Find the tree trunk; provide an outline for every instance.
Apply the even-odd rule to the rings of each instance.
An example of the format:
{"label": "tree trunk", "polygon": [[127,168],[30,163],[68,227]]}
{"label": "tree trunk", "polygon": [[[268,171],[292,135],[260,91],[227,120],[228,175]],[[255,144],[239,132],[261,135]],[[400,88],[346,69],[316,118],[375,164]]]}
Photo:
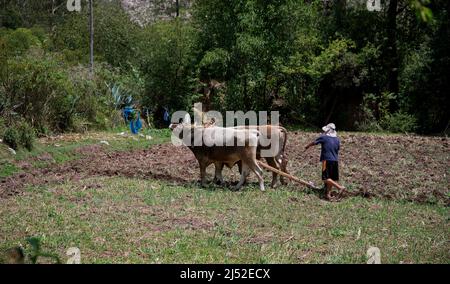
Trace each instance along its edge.
{"label": "tree trunk", "polygon": [[387,47],[386,56],[388,71],[387,85],[387,89],[389,92],[397,94],[399,89],[398,76],[399,61],[397,47],[397,28],[396,24],[398,5],[398,0],[390,0],[387,13]]}
{"label": "tree trunk", "polygon": [[335,93],[337,92],[334,92],[334,96],[332,104],[328,114],[325,120],[325,124],[328,124],[329,123],[332,116],[336,107],[338,100],[338,94]]}
{"label": "tree trunk", "polygon": [[90,75],[93,76],[94,72],[94,19],[93,4],[93,0],[89,0],[89,22],[90,42]]}
{"label": "tree trunk", "polygon": [[344,17],[345,19],[346,9],[346,0],[339,0],[335,1],[335,3],[336,6],[334,7],[335,19],[336,28],[338,29],[342,28],[343,22]]}
{"label": "tree trunk", "polygon": [[179,7],[180,8],[179,4],[179,0],[176,0],[176,16],[178,19],[179,15],[179,9],[180,11]]}

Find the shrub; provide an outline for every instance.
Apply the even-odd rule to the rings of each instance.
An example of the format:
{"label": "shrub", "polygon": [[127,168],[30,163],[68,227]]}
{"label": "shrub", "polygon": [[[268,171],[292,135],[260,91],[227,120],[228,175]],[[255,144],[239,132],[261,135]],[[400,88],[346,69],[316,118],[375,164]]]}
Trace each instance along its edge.
{"label": "shrub", "polygon": [[391,132],[397,133],[401,133],[414,132],[417,128],[417,119],[412,115],[401,112],[397,112],[397,113],[390,115],[390,114],[385,116],[381,123],[384,129],[385,129]]}
{"label": "shrub", "polygon": [[[195,83],[192,79],[192,64],[194,52],[193,47],[193,36],[194,31],[191,26],[178,21],[172,21],[168,22],[162,22],[146,27],[144,31],[144,35],[147,40],[140,48],[142,55],[142,71],[145,75],[145,95],[142,100],[142,105],[150,109],[155,110],[163,106],[169,106],[169,111],[190,108],[187,104]],[[155,124],[160,124],[159,118],[155,117]]]}
{"label": "shrub", "polygon": [[20,13],[18,10],[11,7],[7,7],[4,11],[2,6],[2,10],[0,13],[0,26],[3,26],[7,28],[14,29],[18,27],[23,26],[23,21]]}
{"label": "shrub", "polygon": [[202,59],[199,64],[200,72],[200,77],[204,78],[223,79],[226,75],[229,63],[230,63],[230,55],[225,49],[218,48],[211,51],[207,51]]}
{"label": "shrub", "polygon": [[6,44],[6,50],[7,54],[12,55],[21,55],[31,47],[34,46],[40,47],[42,44],[38,37],[33,34],[32,30],[24,28],[19,28],[15,30],[6,34],[4,37]]}
{"label": "shrub", "polygon": [[4,84],[5,88],[5,95],[9,105],[5,106],[5,110],[10,111],[15,105],[14,112],[22,117],[34,127],[39,128],[47,125],[51,125],[55,118],[55,114],[61,113],[66,114],[68,103],[65,102],[71,94],[70,83],[63,67],[54,59],[50,57],[39,58],[37,57],[27,56],[22,58],[15,58],[8,60],[8,66],[10,73],[9,80]]}
{"label": "shrub", "polygon": [[3,136],[3,142],[10,147],[15,150],[17,150],[18,149],[19,141],[20,140],[18,131],[14,128],[10,127],[6,129]]}
{"label": "shrub", "polygon": [[5,122],[3,118],[0,117],[0,137],[3,137],[4,132],[6,128]]}
{"label": "shrub", "polygon": [[383,129],[380,125],[376,120],[369,120],[368,119],[358,122],[355,123],[355,126],[358,131],[369,132],[379,132],[383,130]]}
{"label": "shrub", "polygon": [[36,136],[35,131],[29,124],[23,121],[15,125],[6,128],[3,135],[3,142],[16,151],[20,146],[24,147],[30,151],[32,150]]}
{"label": "shrub", "polygon": [[19,144],[24,147],[30,151],[33,149],[33,145],[36,137],[35,131],[28,123],[24,122],[23,122],[18,125]]}

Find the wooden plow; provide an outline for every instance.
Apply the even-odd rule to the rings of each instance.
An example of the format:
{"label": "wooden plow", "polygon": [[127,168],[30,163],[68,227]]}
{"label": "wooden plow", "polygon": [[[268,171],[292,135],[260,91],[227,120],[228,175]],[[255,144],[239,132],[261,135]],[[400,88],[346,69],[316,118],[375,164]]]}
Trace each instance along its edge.
{"label": "wooden plow", "polygon": [[322,189],[316,186],[311,182],[308,182],[289,174],[277,169],[272,167],[265,163],[260,161],[258,161],[258,164],[262,167],[269,171],[274,172],[278,174],[291,180],[306,186],[315,190],[319,190]]}

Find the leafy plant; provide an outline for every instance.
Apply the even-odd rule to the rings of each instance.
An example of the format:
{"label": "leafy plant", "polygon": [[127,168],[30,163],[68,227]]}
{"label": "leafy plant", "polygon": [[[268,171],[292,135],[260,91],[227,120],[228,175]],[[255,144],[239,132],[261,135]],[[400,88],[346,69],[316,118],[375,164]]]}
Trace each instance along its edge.
{"label": "leafy plant", "polygon": [[35,131],[28,123],[24,122],[21,122],[18,127],[19,143],[28,150],[31,151],[33,148],[34,141],[36,136]]}
{"label": "leafy plant", "polygon": [[62,263],[61,262],[60,258],[55,254],[47,252],[42,251],[40,238],[36,237],[30,237],[26,239],[27,242],[31,247],[30,251],[27,251],[26,253],[32,264],[37,264],[39,257],[46,257],[50,258],[56,262],[58,264]]}
{"label": "leafy plant", "polygon": [[15,150],[17,150],[19,145],[20,137],[18,132],[15,128],[9,127],[5,130],[5,131],[3,135],[3,142],[10,147]]}
{"label": "leafy plant", "polygon": [[6,44],[6,52],[13,56],[22,54],[26,51],[32,46],[40,47],[42,43],[41,42],[38,37],[36,37],[30,29],[23,28],[19,28],[15,30],[8,33],[4,36]]}
{"label": "leafy plant", "polygon": [[390,114],[385,117],[382,122],[382,124],[383,128],[391,132],[398,133],[406,133],[415,131],[417,128],[417,119],[412,115],[402,112],[398,112],[391,115]]}
{"label": "leafy plant", "polygon": [[123,90],[122,90],[118,84],[107,85],[110,89],[112,97],[113,102],[115,109],[121,109],[126,106],[130,106],[133,102],[133,98],[130,94]]}
{"label": "leafy plant", "polygon": [[200,72],[200,76],[205,78],[212,79],[221,79],[225,77],[231,60],[230,55],[226,50],[219,48],[207,52],[202,59],[199,64]]}

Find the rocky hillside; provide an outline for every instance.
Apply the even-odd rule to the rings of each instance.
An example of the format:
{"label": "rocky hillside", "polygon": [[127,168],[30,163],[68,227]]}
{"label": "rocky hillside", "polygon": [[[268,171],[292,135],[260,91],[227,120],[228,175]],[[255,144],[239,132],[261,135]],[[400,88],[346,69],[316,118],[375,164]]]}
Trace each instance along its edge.
{"label": "rocky hillside", "polygon": [[[122,0],[122,4],[125,10],[129,13],[133,20],[141,25],[145,25],[149,23],[153,22],[157,20],[174,18],[176,15],[176,0]],[[190,18],[189,8],[191,7],[193,0],[179,0],[180,17],[186,18]]]}

